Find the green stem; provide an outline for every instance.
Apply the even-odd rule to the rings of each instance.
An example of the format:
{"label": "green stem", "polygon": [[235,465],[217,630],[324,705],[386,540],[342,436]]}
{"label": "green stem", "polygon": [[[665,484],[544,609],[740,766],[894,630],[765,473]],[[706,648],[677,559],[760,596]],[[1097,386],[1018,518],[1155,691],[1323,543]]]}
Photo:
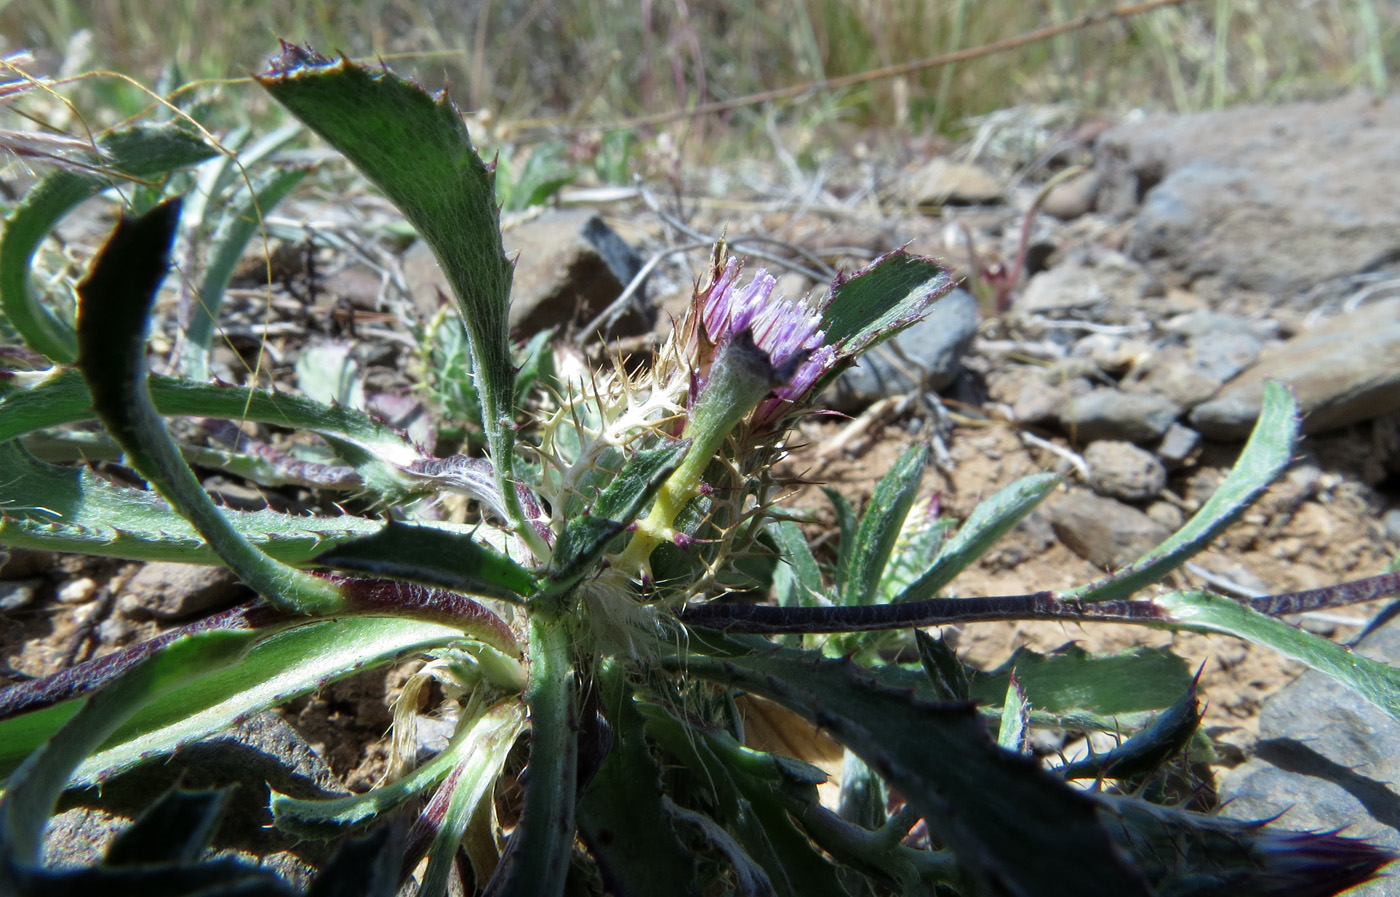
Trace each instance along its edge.
{"label": "green stem", "polygon": [[486,889],[489,897],[556,897],[563,893],[575,837],[578,747],[578,707],[566,618],[538,609],[530,617],[530,683],[525,693],[531,724],[529,757],[521,817],[501,866]]}
{"label": "green stem", "polygon": [[[727,435],[729,430],[712,431],[696,437],[682,464],[662,486],[647,517],[640,521],[618,564],[621,569],[630,571],[642,569],[653,550],[663,542],[674,539],[674,520],[684,506],[698,495],[704,471]],[[688,426],[686,433],[687,438],[693,437]]]}
{"label": "green stem", "polygon": [[[774,795],[803,827],[816,844],[840,862],[871,872],[892,883],[898,883],[907,889],[918,882],[946,884],[956,886],[965,885],[964,878],[954,856],[947,850],[923,850],[903,845],[900,841],[912,826],[912,822],[895,842],[890,844],[884,829],[872,832],[847,822],[821,805],[802,800],[775,788]],[[902,820],[912,815],[917,822],[917,811],[895,817]]]}
{"label": "green stem", "polygon": [[542,561],[550,556],[549,546],[527,517],[519,497],[514,472],[514,425],[512,409],[513,384],[497,384],[486,372],[491,370],[486,360],[478,356],[479,339],[473,339],[469,342],[482,409],[482,414],[489,455],[493,465],[497,486],[502,498],[506,514],[515,531],[537,560]]}
{"label": "green stem", "polygon": [[633,537],[615,565],[629,573],[645,571],[650,553],[663,542],[675,540],[674,521],[685,505],[698,495],[705,470],[720,451],[732,431],[773,387],[773,369],[766,353],[754,346],[750,335],[745,333],[721,347],[710,372],[710,378],[690,412],[682,437],[692,442],[682,463],[661,487],[647,517],[638,522]]}

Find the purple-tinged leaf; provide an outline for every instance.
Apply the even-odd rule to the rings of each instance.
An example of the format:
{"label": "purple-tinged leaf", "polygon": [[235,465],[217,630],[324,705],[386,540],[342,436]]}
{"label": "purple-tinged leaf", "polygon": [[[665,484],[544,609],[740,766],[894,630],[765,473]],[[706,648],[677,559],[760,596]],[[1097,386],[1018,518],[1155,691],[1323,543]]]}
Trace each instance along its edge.
{"label": "purple-tinged leaf", "polygon": [[45,746],[35,751],[7,778],[5,794],[0,800],[0,864],[5,878],[11,866],[36,870],[40,863],[44,831],[62,793],[83,762],[135,715],[178,689],[188,680],[219,672],[246,652],[255,637],[249,632],[210,631],[178,639],[135,666],[84,705]]}
{"label": "purple-tinged leaf", "polygon": [[[143,708],[125,724],[79,770],[78,779],[92,783],[227,728],[249,716],[363,670],[390,663],[414,653],[448,645],[463,638],[464,627],[369,614],[303,622],[268,634],[255,631],[244,633],[259,640],[237,663],[218,671],[186,681],[160,701]],[[74,700],[0,721],[0,775],[8,774],[33,746],[47,740],[72,712]],[[484,642],[490,638],[491,626],[476,629]]]}

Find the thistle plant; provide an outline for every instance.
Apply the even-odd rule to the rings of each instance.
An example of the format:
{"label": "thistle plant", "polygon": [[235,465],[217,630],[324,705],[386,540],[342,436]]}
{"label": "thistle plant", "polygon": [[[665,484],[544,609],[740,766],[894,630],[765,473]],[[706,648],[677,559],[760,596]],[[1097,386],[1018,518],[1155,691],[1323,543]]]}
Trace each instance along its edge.
{"label": "thistle plant", "polygon": [[[1059,484],[1054,474],[1029,476],[988,499],[954,531],[918,497],[928,449],[913,445],[883,478],[861,514],[838,499],[841,539],[834,563],[818,557],[781,504],[788,490],[778,471],[793,425],[859,354],[918,319],[951,285],[936,262],[894,251],[809,301],[775,295],[774,279],[717,249],[685,316],[649,364],[543,377],[528,415],[506,325],[513,264],[502,252],[491,166],[478,156],[454,107],[391,74],[287,45],[260,84],[390,198],[433,250],[454,292],[463,328],[453,333],[459,407],[474,415],[483,452],[437,457],[379,421],[346,407],[201,380],[201,329],[177,379],[148,373],[147,329],[187,201],[148,188],[76,285],[76,317],[34,288],[33,249],[73,203],[134,177],[178,190],[177,172],[213,155],[206,143],[174,126],[113,132],[96,143],[89,168],[52,174],[11,211],[0,247],[0,308],[21,342],[0,355],[0,545],[228,566],[259,600],[65,671],[0,690],[0,891],[31,895],[77,886],[158,888],[163,893],[292,892],[270,872],[202,855],[220,800],[208,795],[162,797],[93,870],[45,868],[43,832],[65,788],[95,785],[349,674],[422,657],[396,706],[392,778],[365,793],[317,800],[271,795],[275,826],[298,837],[350,839],[312,885],[313,893],[393,894],[426,857],[417,893],[444,895],[466,854],[466,889],[495,895],[804,894],[1333,894],[1376,874],[1390,855],[1335,833],[1300,833],[1188,811],[1195,761],[1207,750],[1192,671],[1166,648],[1095,657],[1073,647],[1045,656],[1022,650],[999,670],[972,670],[924,627],[992,619],[1109,620],[1247,638],[1336,676],[1400,719],[1400,675],[1274,617],[1396,592],[1398,575],[1241,603],[1199,591],[1140,594],[1210,542],[1287,466],[1297,434],[1297,407],[1283,387],[1270,388],[1258,429],[1222,488],[1178,534],[1131,566],[1072,591],[998,597],[947,595],[957,576]],[[219,508],[191,470],[191,460],[261,478],[361,494],[369,515],[300,516]],[[265,445],[242,443],[216,457],[173,440],[166,419],[191,416],[275,424],[319,436],[335,462],[291,461]],[[96,419],[148,490],[36,457],[37,436]],[[1116,749],[1047,769],[1028,755],[1034,727],[1118,733]],[[455,730],[444,749],[421,763],[413,754],[414,707],[436,682]],[[414,511],[449,493],[472,500],[479,519],[459,526]],[[838,797],[821,800],[820,742],[840,745]],[[754,733],[758,720],[787,733],[787,754]],[[912,629],[915,662],[887,650]],[[176,837],[158,821],[188,819]]]}

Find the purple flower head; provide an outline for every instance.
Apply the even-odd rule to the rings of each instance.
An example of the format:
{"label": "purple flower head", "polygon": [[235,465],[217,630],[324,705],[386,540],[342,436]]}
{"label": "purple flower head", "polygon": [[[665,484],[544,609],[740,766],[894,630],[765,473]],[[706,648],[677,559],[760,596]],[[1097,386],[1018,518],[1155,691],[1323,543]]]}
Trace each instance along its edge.
{"label": "purple flower head", "polygon": [[699,332],[693,332],[689,347],[703,379],[718,350],[733,342],[739,334],[747,333],[755,346],[765,354],[774,371],[772,394],[760,402],[752,422],[761,426],[781,418],[784,407],[803,400],[823,374],[830,370],[837,360],[836,348],[825,343],[825,334],[821,329],[822,311],[799,300],[773,295],[777,280],[761,268],[746,286],[737,287],[741,266],[737,258],[729,258],[706,289],[696,296],[700,317]]}

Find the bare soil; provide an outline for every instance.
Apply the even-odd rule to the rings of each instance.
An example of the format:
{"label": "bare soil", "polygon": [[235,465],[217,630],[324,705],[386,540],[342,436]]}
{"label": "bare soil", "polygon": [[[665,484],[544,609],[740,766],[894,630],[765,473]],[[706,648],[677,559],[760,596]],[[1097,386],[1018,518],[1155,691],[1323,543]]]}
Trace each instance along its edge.
{"label": "bare soil", "polygon": [[[1400,547],[1387,539],[1379,518],[1393,500],[1378,491],[1388,473],[1376,467],[1377,445],[1386,432],[1368,423],[1304,442],[1300,449],[1316,474],[1284,478],[1198,561],[1203,568],[1269,593],[1312,588],[1381,572]],[[0,573],[0,581],[29,583],[36,590],[32,600],[0,613],[0,675],[12,680],[48,674],[143,639],[172,624],[131,618],[120,609],[136,565],[113,561],[16,552]],[[1249,752],[1262,703],[1301,669],[1264,649],[1226,638],[1160,632],[1113,624],[984,623],[963,627],[954,633],[959,655],[976,666],[995,667],[1023,644],[1044,652],[1073,641],[1092,651],[1113,651],[1140,644],[1165,645],[1201,667],[1207,726],[1214,736],[1241,749],[1222,758],[1232,763]],[[816,204],[826,213],[761,187],[727,191],[719,180],[710,189],[725,196],[702,208],[691,224],[719,231],[780,234],[797,247],[846,246],[845,267],[861,265],[880,250],[909,241],[912,250],[935,255],[949,254],[948,223],[892,206],[883,220],[860,213],[838,214],[827,198]],[[1020,477],[1047,469],[1073,474],[1062,453],[1081,449],[1059,434],[1045,433],[1061,453],[1031,445],[1016,426],[975,414],[956,414],[946,439],[950,464],[928,471],[923,493],[941,495],[943,513],[963,520],[982,498]],[[359,675],[281,710],[352,789],[365,789],[383,772],[389,702],[403,673]],[[382,305],[384,279],[339,277],[358,268],[342,257],[319,264],[324,280],[306,267],[288,272],[272,306],[273,323],[286,326],[267,340],[269,367],[278,383],[292,383],[292,362],[306,341],[355,331],[326,309],[350,315]],[[805,422],[786,465],[789,473],[833,485],[859,507],[917,429],[926,439],[927,421],[908,415],[879,421],[830,457],[820,455],[851,426],[846,419],[817,416]],[[1103,573],[1062,545],[1043,516],[1035,513],[950,587],[958,595],[1016,594],[1081,585]],[[1196,457],[1173,473],[1155,511],[1163,519],[1188,517],[1230,470],[1240,445],[1207,443]],[[984,261],[994,259],[1020,224],[1018,212],[969,210],[961,219],[975,235]],[[844,185],[833,180],[822,188],[843,195],[882,193],[901,170],[898,158],[885,167],[851,163]],[[1120,244],[1127,225],[1089,216],[1064,226],[1053,239],[1112,247]],[[654,214],[638,205],[608,218],[632,242],[655,245],[667,231]],[[1343,642],[1357,635],[1375,608],[1359,607],[1303,625]],[[366,381],[403,389],[412,354],[398,350],[367,366]],[[662,310],[673,310],[690,285],[688,269],[661,267],[653,299]],[[824,496],[815,487],[802,487],[792,502],[815,515],[810,535],[829,538],[835,522]],[[231,300],[231,310],[253,324],[262,320],[261,290]],[[1197,299],[1242,313],[1259,311],[1258,294],[1236,294],[1232,300]],[[1185,572],[1175,574],[1165,587],[1208,585]],[[370,312],[375,327],[395,327],[392,315]],[[1302,325],[1288,309],[1272,309],[1293,328]],[[907,157],[918,147],[892,144],[890,153]],[[803,291],[815,285],[798,277],[789,290]],[[365,205],[382,215],[383,203],[373,199]]]}

